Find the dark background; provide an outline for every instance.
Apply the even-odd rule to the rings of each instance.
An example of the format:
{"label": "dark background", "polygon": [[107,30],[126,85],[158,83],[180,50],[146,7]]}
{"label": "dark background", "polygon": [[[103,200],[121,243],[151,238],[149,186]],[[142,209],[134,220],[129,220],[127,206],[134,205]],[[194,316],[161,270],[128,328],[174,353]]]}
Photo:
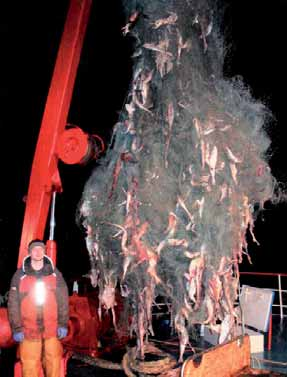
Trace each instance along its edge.
{"label": "dark background", "polygon": [[[0,130],[1,150],[0,243],[0,295],[6,291],[16,266],[25,206],[23,199],[27,193],[33,156],[62,31],[69,3],[67,0],[43,0],[24,2],[16,1],[0,5]],[[229,48],[224,69],[226,76],[240,75],[251,89],[254,98],[263,101],[273,114],[273,119],[267,128],[272,140],[270,164],[274,176],[282,183],[286,183],[286,158],[285,137],[286,107],[285,98],[287,57],[285,57],[287,0],[275,0],[271,1],[254,0],[226,1],[220,1],[225,8],[224,29],[226,43]],[[79,125],[84,131],[98,134],[108,143],[112,128],[125,99],[131,75],[131,46],[128,38],[122,37],[121,28],[125,23],[120,1],[94,1],[77,76],[68,122]],[[57,200],[56,215],[57,226],[55,235],[58,242],[58,267],[69,281],[87,272],[89,267],[83,232],[76,224],[75,213],[84,185],[97,162],[93,162],[85,167],[59,166],[64,192]],[[250,254],[254,264],[242,263],[241,270],[287,272],[284,262],[285,246],[285,219],[287,208],[285,203],[275,206],[268,203],[256,222],[255,231],[260,247],[250,243]]]}

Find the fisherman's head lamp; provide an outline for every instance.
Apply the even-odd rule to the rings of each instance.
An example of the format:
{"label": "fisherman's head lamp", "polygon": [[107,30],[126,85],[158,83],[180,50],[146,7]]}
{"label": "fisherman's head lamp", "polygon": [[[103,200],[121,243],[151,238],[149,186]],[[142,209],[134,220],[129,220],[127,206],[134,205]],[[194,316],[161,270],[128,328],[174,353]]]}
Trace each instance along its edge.
{"label": "fisherman's head lamp", "polygon": [[37,280],[36,284],[35,285],[35,289],[34,294],[35,302],[37,306],[41,306],[45,303],[46,299],[46,288],[45,283],[41,280]]}

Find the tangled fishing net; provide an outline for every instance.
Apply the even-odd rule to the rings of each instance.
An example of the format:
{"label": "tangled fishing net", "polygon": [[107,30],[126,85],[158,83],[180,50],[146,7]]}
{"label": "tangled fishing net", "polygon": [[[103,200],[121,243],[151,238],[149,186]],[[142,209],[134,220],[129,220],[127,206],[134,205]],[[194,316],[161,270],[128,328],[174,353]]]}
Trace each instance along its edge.
{"label": "tangled fishing net", "polygon": [[[86,241],[91,263],[92,284],[99,287],[100,308],[113,310],[115,305],[115,291],[117,284],[131,309],[132,317],[130,325],[131,333],[136,333],[139,356],[144,357],[144,338],[152,333],[152,305],[157,295],[165,296],[170,303],[174,327],[179,336],[181,361],[188,340],[188,327],[196,323],[208,325],[224,337],[231,329],[236,314],[234,308],[239,282],[238,264],[242,261],[243,254],[248,254],[246,235],[248,234],[257,242],[253,233],[254,209],[272,198],[275,184],[266,157],[270,141],[264,129],[269,112],[262,103],[254,100],[240,78],[226,80],[223,76],[224,46],[216,13],[215,1],[199,0],[124,0],[127,22],[122,32],[134,40],[133,71],[129,92],[118,122],[114,127],[111,141],[106,154],[86,184],[79,210],[81,221],[87,232]],[[228,332],[224,325],[229,322]]]}

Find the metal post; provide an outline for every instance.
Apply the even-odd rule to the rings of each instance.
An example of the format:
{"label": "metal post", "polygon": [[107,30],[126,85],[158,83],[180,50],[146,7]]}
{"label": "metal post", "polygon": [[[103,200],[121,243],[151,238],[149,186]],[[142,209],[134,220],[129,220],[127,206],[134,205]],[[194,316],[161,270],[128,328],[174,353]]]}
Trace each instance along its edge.
{"label": "metal post", "polygon": [[54,191],[52,197],[51,211],[50,220],[50,225],[49,240],[54,240],[54,233],[56,224],[55,217],[55,207],[56,195],[56,191]]}
{"label": "metal post", "polygon": [[271,309],[269,322],[268,335],[268,351],[270,351],[272,347],[272,329],[273,325],[272,318],[272,306]]}
{"label": "metal post", "polygon": [[280,321],[284,320],[283,319],[283,308],[282,295],[281,280],[281,276],[282,275],[278,274],[278,288],[279,296],[280,312]]}

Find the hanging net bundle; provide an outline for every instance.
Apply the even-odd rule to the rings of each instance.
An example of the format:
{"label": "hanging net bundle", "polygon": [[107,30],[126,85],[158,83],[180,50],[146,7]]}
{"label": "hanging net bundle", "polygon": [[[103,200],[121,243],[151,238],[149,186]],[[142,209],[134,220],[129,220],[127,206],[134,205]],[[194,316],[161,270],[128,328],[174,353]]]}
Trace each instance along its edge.
{"label": "hanging net bundle", "polygon": [[180,342],[180,360],[189,341],[188,328],[195,324],[206,324],[224,340],[230,334],[237,315],[234,308],[239,282],[239,265],[247,251],[247,235],[257,243],[253,230],[254,211],[273,196],[275,181],[271,174],[266,157],[270,142],[265,130],[269,112],[262,103],[254,99],[240,78],[226,79],[223,75],[224,45],[215,1],[205,0],[126,0],[123,5],[128,21],[121,31],[133,40],[133,68],[130,86],[118,123],[114,127],[109,148],[86,184],[79,209],[81,222],[86,230],[86,241],[91,263],[91,283],[99,288],[100,308],[113,309],[116,304],[115,291],[118,286],[122,295],[129,304],[131,316],[130,331],[136,335],[138,354],[143,359],[145,342],[149,334],[153,334],[152,323],[152,306],[157,295],[165,297],[170,305],[171,317]]}

